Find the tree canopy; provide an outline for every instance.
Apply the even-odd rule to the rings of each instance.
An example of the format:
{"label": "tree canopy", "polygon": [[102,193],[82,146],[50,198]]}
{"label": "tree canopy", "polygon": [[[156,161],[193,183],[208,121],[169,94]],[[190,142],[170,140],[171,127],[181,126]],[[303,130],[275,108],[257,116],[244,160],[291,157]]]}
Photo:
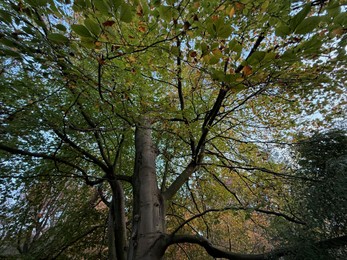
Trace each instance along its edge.
{"label": "tree canopy", "polygon": [[[300,249],[296,241],[306,235],[309,246],[341,251],[347,244],[347,237],[343,214],[337,214],[333,207],[345,205],[344,186],[335,185],[336,180],[345,180],[345,169],[339,161],[346,152],[334,146],[301,146],[300,170],[294,169],[294,160],[286,153],[297,143],[311,135],[313,131],[325,130],[343,124],[346,114],[346,44],[347,18],[345,2],[339,0],[283,1],[255,0],[200,1],[116,0],[47,0],[1,0],[0,5],[0,57],[1,61],[0,124],[0,168],[3,226],[1,246],[9,254],[38,259],[57,258],[134,259],[206,259],[212,257],[235,259],[261,259],[297,256]],[[320,214],[325,212],[317,222],[313,214]],[[326,179],[325,185],[311,184]],[[314,203],[315,198],[322,198],[319,205]],[[345,135],[339,145],[345,146]],[[330,157],[321,157],[323,150]]]}

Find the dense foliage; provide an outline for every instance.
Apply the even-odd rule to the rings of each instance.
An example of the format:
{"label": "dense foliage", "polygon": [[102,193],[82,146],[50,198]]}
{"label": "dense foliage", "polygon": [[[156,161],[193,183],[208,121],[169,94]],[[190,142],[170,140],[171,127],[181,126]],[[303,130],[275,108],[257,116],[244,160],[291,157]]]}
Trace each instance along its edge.
{"label": "dense foliage", "polygon": [[300,257],[297,241],[307,240],[308,247],[338,248],[340,254],[347,243],[346,224],[345,170],[346,138],[344,134],[316,135],[298,148],[300,170],[291,170],[295,160],[284,154],[299,140],[298,131],[307,136],[313,131],[327,129],[340,124],[345,119],[346,47],[347,16],[344,1],[248,0],[209,1],[85,0],[25,0],[21,1],[1,0],[0,5],[0,87],[0,170],[2,231],[1,250],[7,254],[36,259],[59,258],[118,259],[203,259],[222,257],[233,259],[258,259],[287,256]]}
{"label": "dense foliage", "polygon": [[298,174],[314,180],[309,185],[305,185],[301,195],[306,194],[305,199],[305,207],[309,212],[313,219],[314,225],[320,228],[323,234],[328,234],[331,236],[341,235],[346,233],[347,224],[346,220],[347,210],[347,199],[346,194],[347,190],[347,177],[346,172],[347,160],[347,136],[345,132],[339,131],[333,131],[326,133],[316,134],[306,142],[301,144],[298,149],[302,157],[299,161],[301,168]]}

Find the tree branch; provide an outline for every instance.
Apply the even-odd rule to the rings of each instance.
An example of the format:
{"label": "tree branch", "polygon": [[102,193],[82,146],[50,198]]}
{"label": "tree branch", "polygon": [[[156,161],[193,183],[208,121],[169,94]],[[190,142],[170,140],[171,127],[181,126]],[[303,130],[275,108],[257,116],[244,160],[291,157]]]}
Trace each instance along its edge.
{"label": "tree branch", "polygon": [[53,129],[53,130],[61,140],[67,143],[73,148],[77,151],[91,160],[97,165],[105,172],[108,172],[109,170],[107,166],[100,160],[96,157],[87,151],[83,149],[80,147],[69,138],[68,137],[66,134],[64,134],[58,130],[57,129]]}
{"label": "tree branch", "polygon": [[163,194],[164,199],[166,200],[170,200],[176,193],[184,183],[188,180],[191,175],[197,168],[198,167],[196,163],[192,161],[184,170],[176,179],[166,190]]}
{"label": "tree branch", "polygon": [[[110,161],[105,152],[104,146],[102,142],[102,132],[98,131],[93,131],[94,135],[98,145],[99,150],[103,159],[109,168],[111,165]],[[82,104],[81,103],[77,97],[76,102],[77,104],[83,117],[91,128],[95,129],[98,127],[97,126],[85,111]],[[74,95],[76,95],[74,90],[71,87],[70,89],[71,93]],[[98,82],[100,82],[97,84],[101,84],[101,79],[99,77]],[[101,65],[99,62],[99,67],[101,71]],[[100,75],[97,76],[100,77],[102,76]],[[100,94],[101,96],[101,91]]]}
{"label": "tree branch", "polygon": [[103,225],[98,225],[91,228],[91,229],[86,231],[86,232],[79,236],[74,239],[63,247],[62,248],[53,258],[54,259],[55,259],[59,256],[68,248],[74,244],[88,235],[92,233],[96,230],[101,227],[103,227]]}
{"label": "tree branch", "polygon": [[27,156],[32,157],[45,159],[64,164],[73,168],[81,172],[85,180],[87,185],[89,185],[93,186],[100,183],[104,181],[102,178],[94,181],[90,181],[89,178],[90,177],[86,172],[85,170],[78,166],[70,162],[65,159],[60,157],[56,157],[55,155],[49,155],[44,153],[32,152],[27,151],[11,147],[5,145],[0,143],[0,149],[9,153],[12,154]]}
{"label": "tree branch", "polygon": [[[207,252],[207,253],[213,257],[219,258],[223,258],[235,260],[255,260],[276,259],[288,255],[295,255],[300,249],[294,246],[282,248],[275,250],[262,254],[244,254],[236,253],[225,250],[213,245],[210,241],[205,238],[200,236],[186,235],[174,235],[176,236],[169,237],[168,240],[167,246],[174,244],[185,243],[197,244],[203,247]],[[339,237],[320,241],[312,244],[312,248],[313,247],[328,249],[339,248],[347,245],[347,235]]]}
{"label": "tree branch", "polygon": [[302,221],[298,220],[283,213],[268,210],[255,208],[239,207],[224,207],[226,208],[216,209],[208,209],[198,214],[193,216],[186,220],[182,223],[173,231],[171,235],[173,235],[177,233],[181,228],[190,222],[195,219],[203,216],[211,212],[221,212],[231,210],[252,210],[256,212],[262,213],[270,215],[274,215],[280,217],[282,217],[289,221],[293,222],[297,224],[306,225],[306,223]]}
{"label": "tree branch", "polygon": [[[202,133],[198,143],[193,154],[193,160],[171,185],[163,194],[165,199],[171,199],[183,184],[188,180],[191,175],[196,169],[199,163],[202,161],[205,143],[208,134],[216,118],[224,100],[229,89],[223,83],[223,87],[220,90],[212,109],[210,111],[206,116],[202,128]],[[254,45],[251,50],[246,59],[247,60],[257,49],[264,38],[264,34],[260,34]],[[242,71],[244,65],[240,65],[235,72],[238,73]]]}

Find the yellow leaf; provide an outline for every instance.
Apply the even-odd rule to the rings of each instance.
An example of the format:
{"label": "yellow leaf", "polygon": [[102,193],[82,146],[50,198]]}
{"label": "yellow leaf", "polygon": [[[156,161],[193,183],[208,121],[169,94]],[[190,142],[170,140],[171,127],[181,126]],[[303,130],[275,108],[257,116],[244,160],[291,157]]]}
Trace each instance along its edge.
{"label": "yellow leaf", "polygon": [[191,37],[195,36],[194,35],[193,31],[190,30],[185,33]]}
{"label": "yellow leaf", "polygon": [[209,62],[211,58],[211,56],[209,55],[205,55],[203,56],[203,60],[205,63],[209,63]]}
{"label": "yellow leaf", "polygon": [[214,55],[215,56],[219,58],[223,56],[222,52],[217,48],[216,48],[212,50],[212,52]]}
{"label": "yellow leaf", "polygon": [[217,11],[223,11],[225,9],[225,5],[222,5],[218,7]]}
{"label": "yellow leaf", "polygon": [[143,10],[141,5],[137,5],[136,10],[136,14],[141,17],[143,16]]}
{"label": "yellow leaf", "polygon": [[232,7],[229,12],[229,17],[232,18],[232,16],[233,16],[235,12],[235,8],[233,7]]}
{"label": "yellow leaf", "polygon": [[136,58],[132,55],[128,57],[128,59],[131,63],[136,62]]}

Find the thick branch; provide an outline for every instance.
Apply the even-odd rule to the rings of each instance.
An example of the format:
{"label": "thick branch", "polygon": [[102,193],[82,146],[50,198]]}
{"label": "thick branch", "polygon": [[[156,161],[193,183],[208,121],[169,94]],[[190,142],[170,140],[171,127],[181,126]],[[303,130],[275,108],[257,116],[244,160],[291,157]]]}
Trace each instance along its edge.
{"label": "thick branch", "polygon": [[191,162],[185,169],[176,179],[170,186],[163,194],[164,199],[169,200],[173,197],[180,188],[189,178],[193,172],[197,169],[197,165],[195,162]]}
{"label": "thick branch", "polygon": [[207,252],[210,256],[218,258],[224,258],[236,260],[250,260],[267,259],[261,255],[247,255],[230,252],[217,247],[213,245],[210,241],[205,238],[201,236],[183,235],[179,235],[172,237],[169,241],[169,245],[182,243],[186,243],[197,244],[203,247]]}
{"label": "thick branch", "polygon": [[[203,147],[210,129],[210,128],[213,124],[216,118],[224,100],[228,91],[231,88],[225,88],[227,87],[223,83],[213,107],[208,114],[207,114],[203,125],[202,134],[196,149],[196,155],[198,155]],[[250,52],[246,58],[245,60],[246,60],[257,50],[264,38],[264,34],[260,34],[253,46]],[[235,73],[240,73],[244,67],[244,65],[240,64],[235,71]],[[248,99],[244,101],[246,102]]]}
{"label": "thick branch", "polygon": [[[236,253],[225,250],[213,245],[210,241],[205,238],[200,236],[184,235],[179,235],[169,238],[168,246],[173,244],[186,243],[197,244],[203,247],[207,252],[207,253],[213,257],[219,258],[223,258],[235,260],[255,260],[274,259],[278,259],[283,256],[290,255],[295,255],[300,249],[294,246],[292,247],[288,247],[275,250],[262,254],[244,254]],[[347,235],[339,237],[325,240],[317,242],[312,244],[312,247],[330,249],[342,247],[347,245]]]}
{"label": "thick branch", "polygon": [[[193,156],[193,160],[181,174],[177,178],[165,192],[163,197],[166,199],[171,199],[183,184],[188,180],[191,175],[196,169],[198,164],[201,163],[203,156],[204,148],[207,136],[216,118],[224,100],[229,89],[223,83],[223,87],[220,90],[212,109],[210,111],[206,116],[202,128],[202,133],[197,146],[196,147]],[[255,52],[264,38],[264,34],[261,34],[256,41],[250,52],[247,57],[246,60]],[[236,73],[242,72],[243,65],[241,65],[236,69]]]}

